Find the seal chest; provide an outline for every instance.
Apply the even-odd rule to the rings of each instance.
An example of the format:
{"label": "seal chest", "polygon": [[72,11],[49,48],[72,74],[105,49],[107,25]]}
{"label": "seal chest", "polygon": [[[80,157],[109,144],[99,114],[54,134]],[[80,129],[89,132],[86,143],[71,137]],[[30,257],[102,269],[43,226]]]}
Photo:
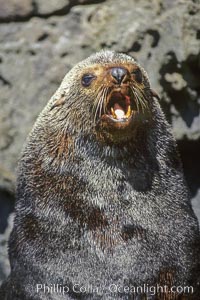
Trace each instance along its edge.
{"label": "seal chest", "polygon": [[[129,56],[111,51],[102,51],[93,55],[76,65],[66,76],[58,89],[38,118],[27,140],[18,168],[17,196],[15,221],[9,244],[11,274],[1,289],[2,299],[49,299],[48,292],[53,283],[65,288],[63,294],[57,289],[52,290],[50,299],[139,299],[143,297],[154,297],[150,289],[144,289],[145,286],[167,285],[167,291],[154,290],[156,299],[198,299],[199,261],[199,234],[197,220],[191,207],[175,142],[158,102],[158,95],[152,90],[146,71]],[[194,292],[177,290],[170,287],[193,285]]]}

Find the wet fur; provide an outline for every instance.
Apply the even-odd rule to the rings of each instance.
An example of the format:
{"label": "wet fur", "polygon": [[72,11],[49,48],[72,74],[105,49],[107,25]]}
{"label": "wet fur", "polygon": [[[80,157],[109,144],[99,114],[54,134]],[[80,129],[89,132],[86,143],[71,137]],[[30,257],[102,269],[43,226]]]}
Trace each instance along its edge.
{"label": "wet fur", "polygon": [[[196,285],[199,277],[199,238],[198,223],[191,207],[180,161],[173,136],[158,103],[155,93],[151,92],[147,75],[143,69],[150,114],[142,120],[134,135],[121,142],[114,143],[100,130],[97,134],[91,114],[91,103],[94,99],[93,90],[86,90],[81,86],[80,79],[85,69],[92,68],[93,64],[118,63],[128,62],[136,64],[133,59],[125,55],[109,51],[96,54],[79,64],[67,74],[60,87],[40,115],[29,136],[20,161],[18,171],[16,214],[14,225],[9,244],[9,251],[11,266],[11,274],[0,290],[1,300],[66,299],[133,299],[132,295],[124,293],[114,294],[104,292],[112,282],[119,286],[168,283],[178,286],[193,285],[197,294],[193,299],[198,300],[198,294]],[[36,285],[41,283],[67,285],[71,289],[67,295],[36,293]],[[80,294],[74,293],[72,287],[77,282],[83,286],[92,286],[95,290]],[[104,290],[103,294],[97,295],[95,288],[100,285]],[[181,299],[168,297],[162,295],[158,299]]]}

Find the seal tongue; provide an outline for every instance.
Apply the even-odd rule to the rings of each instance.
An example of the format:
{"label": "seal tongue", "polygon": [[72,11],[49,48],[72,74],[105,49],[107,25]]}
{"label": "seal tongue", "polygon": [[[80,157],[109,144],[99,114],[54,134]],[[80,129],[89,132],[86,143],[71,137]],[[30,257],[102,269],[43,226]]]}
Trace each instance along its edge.
{"label": "seal tongue", "polygon": [[115,103],[114,107],[114,111],[117,118],[118,119],[120,119],[124,117],[125,115],[125,113],[122,107],[117,103]]}

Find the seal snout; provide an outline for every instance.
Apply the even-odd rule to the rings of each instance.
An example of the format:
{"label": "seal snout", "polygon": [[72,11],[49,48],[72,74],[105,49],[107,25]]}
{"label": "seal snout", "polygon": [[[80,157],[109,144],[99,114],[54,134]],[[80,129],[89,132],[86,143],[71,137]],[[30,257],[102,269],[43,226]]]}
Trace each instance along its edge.
{"label": "seal snout", "polygon": [[127,70],[125,68],[121,67],[115,67],[111,68],[111,73],[112,77],[116,80],[118,84],[121,84],[123,80],[127,74]]}

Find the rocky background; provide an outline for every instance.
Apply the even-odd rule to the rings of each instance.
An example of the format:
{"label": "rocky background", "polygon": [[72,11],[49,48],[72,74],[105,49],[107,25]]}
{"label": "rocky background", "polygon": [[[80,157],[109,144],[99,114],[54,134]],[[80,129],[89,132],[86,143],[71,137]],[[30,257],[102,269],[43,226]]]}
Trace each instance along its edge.
{"label": "rocky background", "polygon": [[32,126],[38,114],[59,85],[66,72],[75,64],[92,53],[101,49],[112,49],[130,54],[144,66],[148,73],[153,87],[161,96],[161,104],[169,121],[172,125],[174,134],[177,140],[183,162],[185,174],[191,193],[192,201],[196,213],[200,219],[200,116],[199,112],[200,104],[200,1],[190,0],[105,0],[9,0],[0,0],[0,150],[0,282],[9,272],[9,264],[7,258],[7,242],[12,224],[15,195],[14,189],[15,183],[15,170],[19,154],[26,137]]}

